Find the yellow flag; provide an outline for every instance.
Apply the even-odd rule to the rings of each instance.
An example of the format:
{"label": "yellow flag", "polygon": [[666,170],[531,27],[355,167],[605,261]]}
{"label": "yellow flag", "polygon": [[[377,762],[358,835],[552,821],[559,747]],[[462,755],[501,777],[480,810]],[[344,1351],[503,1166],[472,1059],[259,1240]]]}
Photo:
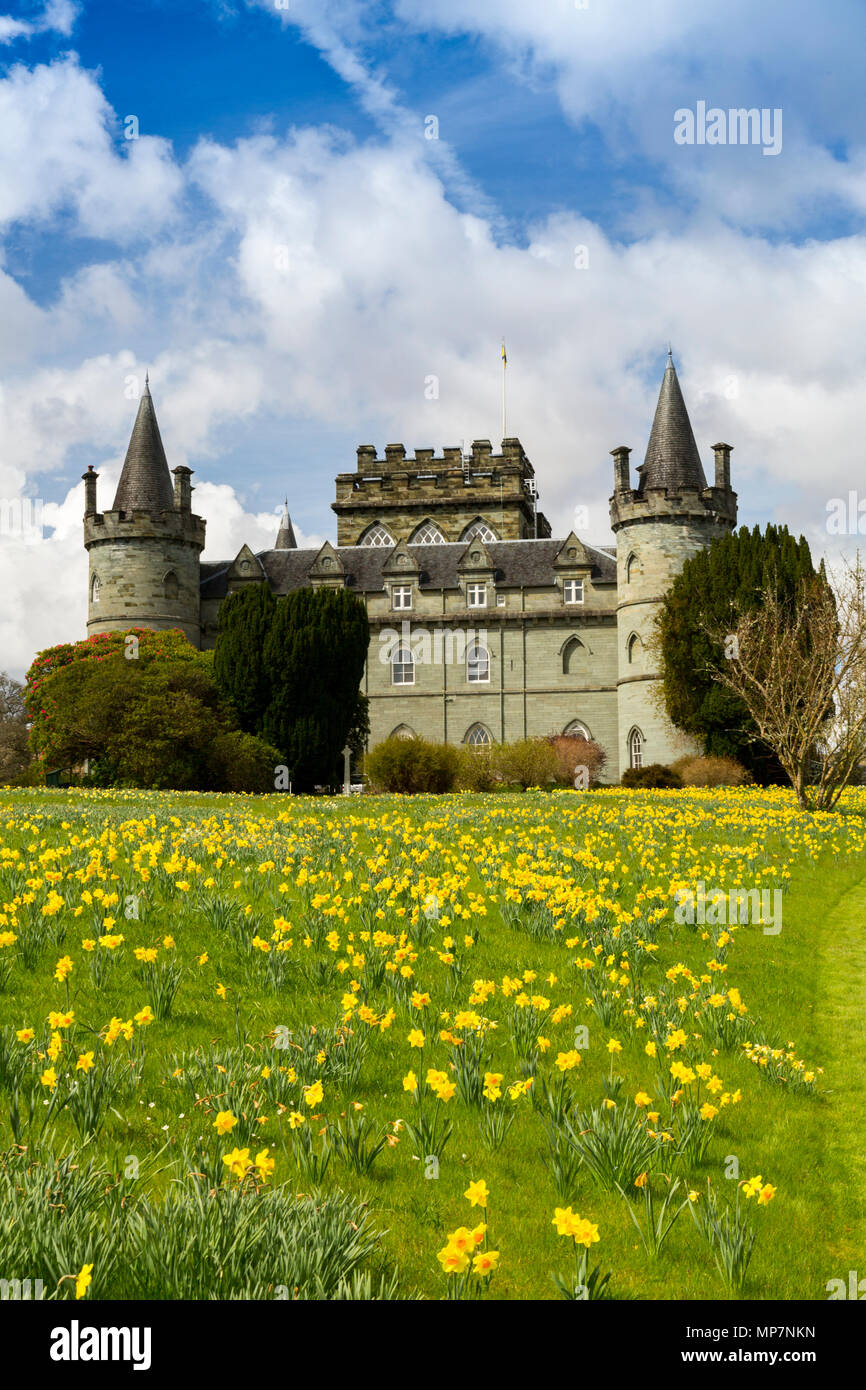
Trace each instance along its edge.
{"label": "yellow flag", "polygon": [[501,356],[503,364],[507,364],[506,348],[503,338],[501,349]]}

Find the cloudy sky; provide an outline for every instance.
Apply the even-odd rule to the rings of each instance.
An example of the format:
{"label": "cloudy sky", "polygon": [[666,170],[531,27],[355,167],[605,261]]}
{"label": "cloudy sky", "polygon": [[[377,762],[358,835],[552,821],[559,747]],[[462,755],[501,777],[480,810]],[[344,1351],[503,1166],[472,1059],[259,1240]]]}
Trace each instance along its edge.
{"label": "cloudy sky", "polygon": [[[828,501],[866,490],[862,453],[866,431],[866,137],[862,69],[866,11],[861,0],[726,0],[533,0],[48,0],[24,0],[0,20],[0,501],[11,519],[0,528],[0,666],[21,675],[38,647],[85,635],[86,559],[81,545],[82,471],[91,463],[100,471],[100,505],[109,506],[147,367],[170,462],[195,469],[196,508],[208,518],[208,559],[270,544],[285,493],[302,543],[334,536],[333,475],[352,468],[358,443],[429,448],[501,436],[500,339],[508,347],[508,432],[519,435],[537,470],[543,508],[559,535],[571,528],[576,506],[589,509],[585,538],[609,543],[610,448],[628,443],[641,463],[670,340],[706,469],[715,440],[730,441],[743,522],[784,521],[820,551],[840,544],[826,529]],[[759,144],[678,143],[676,112],[763,109],[783,139],[776,154]],[[45,536],[14,534],[17,500],[40,503]]]}

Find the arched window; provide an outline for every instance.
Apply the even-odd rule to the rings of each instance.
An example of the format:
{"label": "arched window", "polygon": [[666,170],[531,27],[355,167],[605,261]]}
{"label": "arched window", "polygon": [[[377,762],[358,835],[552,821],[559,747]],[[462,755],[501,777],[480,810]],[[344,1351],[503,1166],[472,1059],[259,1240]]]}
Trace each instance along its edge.
{"label": "arched window", "polygon": [[644,736],[636,726],[631,731],[629,735],[628,742],[629,764],[631,768],[638,769],[643,765]]}
{"label": "arched window", "polygon": [[574,720],[567,725],[563,732],[565,736],[579,737],[588,741],[592,740],[590,732],[585,724],[578,720]]}
{"label": "arched window", "polygon": [[480,518],[474,521],[466,528],[461,537],[462,541],[468,542],[475,538],[480,539],[483,543],[495,542],[499,539],[496,533],[487,522]]}
{"label": "arched window", "polygon": [[179,586],[177,576],[174,571],[169,571],[164,577],[163,584],[165,598],[171,600],[177,599],[179,590]]}
{"label": "arched window", "polygon": [[395,652],[392,658],[392,685],[413,685],[415,680],[415,665],[413,656],[409,646],[400,646]]}
{"label": "arched window", "polygon": [[397,726],[392,732],[390,737],[406,740],[411,740],[416,738],[415,731],[404,723]]}
{"label": "arched window", "polygon": [[445,537],[439,528],[432,521],[428,520],[419,526],[410,538],[410,544],[441,544],[445,543]]}
{"label": "arched window", "polygon": [[626,561],[625,574],[625,583],[632,583],[636,579],[640,572],[638,559],[634,553],[631,553]]}
{"label": "arched window", "polygon": [[626,648],[627,656],[627,660],[629,664],[639,664],[642,656],[642,644],[640,636],[636,633],[632,633],[628,639]]}
{"label": "arched window", "polygon": [[100,589],[100,583],[98,575],[93,575],[91,583],[91,602],[96,605],[99,601]]}
{"label": "arched window", "polygon": [[363,546],[389,547],[394,545],[394,541],[385,527],[377,521],[365,531],[360,540],[359,544]]}
{"label": "arched window", "polygon": [[586,666],[587,651],[585,646],[578,638],[573,637],[565,645],[562,652],[563,674],[573,674],[579,671],[584,671]]}
{"label": "arched window", "polygon": [[468,647],[466,655],[466,667],[467,681],[471,683],[488,683],[490,679],[490,659],[488,650],[482,643],[474,642]]}
{"label": "arched window", "polygon": [[489,731],[483,724],[476,723],[471,726],[467,732],[464,740],[467,745],[474,748],[480,748],[492,744],[493,740]]}

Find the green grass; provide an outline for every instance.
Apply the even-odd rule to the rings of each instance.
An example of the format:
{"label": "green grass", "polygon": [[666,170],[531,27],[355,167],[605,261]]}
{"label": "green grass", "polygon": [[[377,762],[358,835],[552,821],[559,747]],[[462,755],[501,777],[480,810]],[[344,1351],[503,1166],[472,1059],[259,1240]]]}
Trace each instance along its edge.
{"label": "green grass", "polygon": [[[284,1114],[260,1071],[300,1054],[273,1046],[282,1028],[296,1040],[343,1023],[342,998],[354,979],[378,1020],[392,1006],[397,1016],[386,1030],[353,1019],[350,1026],[367,1044],[356,1085],[341,1093],[324,1068],[325,1101],[314,1108],[313,1135],[361,1116],[393,1137],[363,1175],[336,1154],[321,1185],[324,1193],[344,1192],[382,1237],[353,1268],[398,1279],[398,1289],[440,1299],[447,1283],[435,1258],[449,1232],[484,1215],[462,1196],[470,1181],[484,1178],[490,1191],[488,1240],[502,1258],[486,1296],[520,1300],[557,1297],[551,1274],[570,1274],[574,1245],[553,1229],[554,1208],[568,1204],[600,1228],[590,1259],[611,1274],[610,1294],[617,1298],[708,1299],[726,1295],[707,1245],[684,1210],[656,1259],[647,1256],[620,1194],[603,1189],[583,1167],[568,1202],[556,1196],[547,1162],[544,1122],[529,1097],[513,1102],[514,1123],[497,1153],[484,1146],[478,1112],[460,1097],[424,1102],[454,1125],[435,1180],[428,1180],[400,1121],[414,1121],[415,1108],[401,1081],[408,1070],[449,1069],[449,1048],[436,1035],[468,1006],[497,1025],[485,1033],[486,1069],[521,1078],[501,979],[536,972],[527,989],[551,1000],[540,1029],[552,1046],[538,1055],[536,1084],[559,1076],[553,1058],[572,1048],[576,1025],[590,1030],[577,1070],[566,1073],[578,1109],[601,1105],[611,1067],[608,1038],[622,1043],[612,1065],[625,1081],[616,1103],[631,1114],[639,1088],[651,1094],[662,1112],[657,1128],[679,1133],[682,1111],[667,1112],[638,1021],[646,994],[661,997],[662,1035],[683,1024],[690,1066],[706,1062],[742,1100],[720,1110],[702,1161],[677,1165],[664,1145],[650,1168],[660,1189],[664,1172],[732,1201],[739,1179],[760,1175],[777,1190],[768,1206],[740,1202],[758,1234],[743,1297],[821,1300],[829,1278],[846,1278],[864,1247],[864,964],[866,797],[853,792],[840,816],[804,816],[784,793],[615,793],[314,801],[163,794],[6,793],[0,800],[0,925],[18,938],[0,951],[10,974],[0,998],[0,1029],[36,1028],[26,1074],[37,1098],[32,1122],[21,1121],[27,1163],[83,1143],[62,1100],[78,1052],[94,1050],[97,1066],[126,1054],[122,1037],[111,1050],[99,1039],[112,1016],[127,1020],[155,999],[132,954],[135,946],[158,947],[158,960],[181,964],[180,986],[169,1018],[134,1028],[134,1049],[144,1049],[141,1082],[101,1111],[101,1127],[82,1152],[114,1176],[125,1210],[157,1211],[167,1194],[190,1187],[188,1158],[201,1139],[225,1201],[264,1202],[311,1188],[296,1166],[288,1112],[304,1108],[299,1089],[283,1086]],[[715,1053],[706,1031],[711,1011],[700,985],[665,986],[665,973],[679,963],[698,981],[714,957],[728,967],[710,976],[741,992],[745,1035],[780,1045],[822,1072],[808,1089],[774,1083],[735,1047]],[[711,887],[787,885],[780,934],[743,924],[725,955],[701,931],[672,921],[674,889],[701,880]],[[122,1220],[110,1204],[40,1254],[49,1287],[93,1261],[92,1297],[135,1296],[98,1233]],[[432,996],[423,1015],[391,993],[382,964],[352,965],[347,933],[369,958],[377,954],[359,940],[370,901],[381,906],[380,931],[410,934],[414,987]],[[218,1072],[195,1095],[190,1066],[213,1045],[230,1068],[253,1062],[265,1126],[248,1121],[220,1140],[212,1120],[228,1104]],[[615,957],[638,961],[637,939],[658,941],[655,962],[647,957],[637,1009],[598,963],[591,974],[613,1015],[606,1026],[588,1005],[586,961],[604,939],[603,962],[619,919]],[[264,1192],[234,1198],[220,1156],[236,1146],[269,1147],[276,1169]],[[273,1241],[214,1294],[272,1296],[287,1256]],[[68,1007],[76,1016],[58,1063],[58,1102],[40,1085],[49,1011]],[[108,915],[124,938],[105,983],[94,985],[82,939],[97,938]],[[249,949],[253,934],[269,939],[278,915],[293,924],[283,983],[266,983],[276,955]],[[562,910],[550,940],[534,937],[525,926],[536,901]],[[31,922],[66,934],[47,942],[30,970],[21,954]],[[0,1086],[0,1149],[13,1152],[9,1083]],[[202,911],[218,895],[230,903],[234,930],[209,924]],[[82,893],[96,886],[120,893],[117,905],[82,904]],[[526,899],[522,928],[508,923],[508,889]],[[487,1002],[469,1006],[474,980],[496,981]],[[406,1040],[421,1016],[428,1041],[423,1057]],[[52,887],[68,900],[55,917],[40,912]],[[463,976],[438,958],[450,933]],[[123,917],[125,896],[141,893],[139,920]],[[52,979],[59,956],[74,960],[67,983]],[[573,1013],[554,1025],[552,1011],[568,1003]],[[0,1279],[37,1272],[0,1267]],[[323,940],[331,928],[340,935],[338,952]],[[424,915],[433,894],[440,918]],[[178,1296],[167,1274],[162,1296]],[[628,1184],[636,1214],[642,1199]]]}

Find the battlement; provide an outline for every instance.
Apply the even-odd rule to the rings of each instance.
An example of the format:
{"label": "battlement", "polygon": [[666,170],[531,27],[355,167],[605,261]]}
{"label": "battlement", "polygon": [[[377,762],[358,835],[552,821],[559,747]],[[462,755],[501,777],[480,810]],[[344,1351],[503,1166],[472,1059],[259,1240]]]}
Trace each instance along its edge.
{"label": "battlement", "polygon": [[201,550],[205,543],[205,522],[203,518],[188,511],[165,510],[157,511],[135,510],[131,512],[111,511],[89,514],[84,517],[84,539],[86,548],[95,543],[125,541],[132,539],[177,540],[185,541]]}
{"label": "battlement", "polygon": [[364,478],[395,473],[413,473],[425,476],[429,473],[459,471],[488,471],[492,469],[508,473],[516,471],[528,477],[534,477],[534,470],[518,438],[507,438],[502,441],[502,453],[494,454],[490,439],[473,440],[470,452],[465,455],[461,446],[444,447],[441,456],[437,457],[433,448],[419,448],[410,456],[401,442],[386,445],[383,456],[378,456],[374,445],[362,445],[357,448],[357,472],[340,474],[339,478],[354,477]]}
{"label": "battlement", "polygon": [[612,529],[616,532],[621,526],[636,522],[655,520],[675,521],[679,519],[691,521],[708,520],[721,525],[735,526],[737,518],[737,494],[730,488],[709,487],[700,490],[687,488],[671,489],[660,487],[641,491],[631,489],[615,492],[610,501],[610,519]]}
{"label": "battlement", "polygon": [[430,519],[446,541],[459,541],[473,522],[481,522],[496,539],[507,540],[550,536],[549,523],[538,511],[534,470],[518,438],[505,438],[497,455],[489,439],[473,440],[470,453],[457,446],[445,447],[439,457],[432,448],[419,448],[410,457],[402,443],[388,444],[380,458],[374,445],[361,445],[357,451],[357,471],[338,474],[336,481],[336,501],[331,505],[338,518],[338,546],[361,544],[370,527],[382,526],[393,540],[408,539]]}

